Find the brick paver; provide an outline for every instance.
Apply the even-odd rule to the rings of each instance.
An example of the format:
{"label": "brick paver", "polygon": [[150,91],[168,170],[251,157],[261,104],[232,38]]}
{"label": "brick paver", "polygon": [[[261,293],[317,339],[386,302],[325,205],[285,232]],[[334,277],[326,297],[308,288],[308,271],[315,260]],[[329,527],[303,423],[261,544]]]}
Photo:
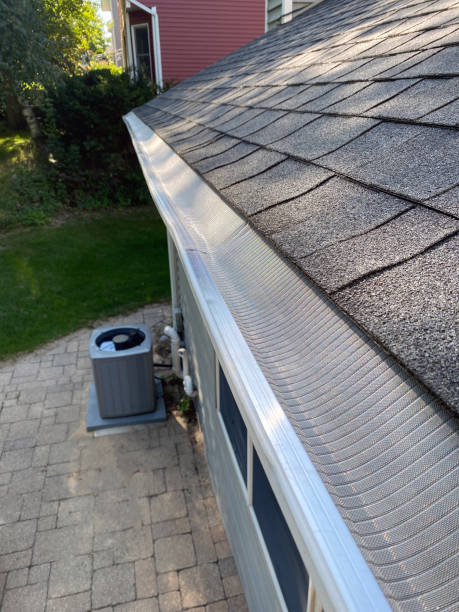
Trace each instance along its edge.
{"label": "brick paver", "polygon": [[[17,359],[0,363],[0,599],[3,612],[85,612],[92,610],[127,612],[168,612],[191,609],[207,612],[247,610],[236,568],[211,489],[199,429],[173,412],[165,424],[132,428],[127,432],[98,436],[85,432],[89,387],[92,377],[87,347],[91,329],[82,330]],[[157,336],[170,317],[169,307],[161,304],[147,307],[128,317],[114,319],[97,324],[144,322],[152,327]]]}

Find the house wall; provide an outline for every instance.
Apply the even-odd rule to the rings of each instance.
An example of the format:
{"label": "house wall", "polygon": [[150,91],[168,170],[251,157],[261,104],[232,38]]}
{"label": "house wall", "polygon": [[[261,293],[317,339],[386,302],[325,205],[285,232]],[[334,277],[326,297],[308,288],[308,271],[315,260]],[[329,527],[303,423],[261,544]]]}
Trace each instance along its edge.
{"label": "house wall", "polygon": [[123,53],[122,44],[121,29],[119,15],[118,4],[117,0],[110,0],[110,9],[112,17],[112,21],[113,25],[111,35],[112,33],[113,59],[116,66],[123,66]]}
{"label": "house wall", "polygon": [[242,478],[218,409],[217,362],[215,352],[181,264],[174,254],[177,279],[177,302],[182,311],[183,319],[183,333],[187,349],[190,355],[190,363],[195,385],[199,392],[199,396],[196,402],[201,427],[204,435],[206,452],[212,484],[222,516],[225,527],[239,571],[249,609],[255,612],[277,612],[286,610],[252,507],[249,503],[246,486]]}
{"label": "house wall", "polygon": [[[173,0],[145,0],[144,4],[149,7],[156,6],[158,12],[164,81],[180,81],[185,79],[245,44],[263,33],[265,29],[265,0],[218,0],[218,2],[207,0]],[[145,22],[149,19],[145,12],[145,17],[136,15],[143,11],[132,11],[131,16],[131,23],[136,23],[135,18]]]}

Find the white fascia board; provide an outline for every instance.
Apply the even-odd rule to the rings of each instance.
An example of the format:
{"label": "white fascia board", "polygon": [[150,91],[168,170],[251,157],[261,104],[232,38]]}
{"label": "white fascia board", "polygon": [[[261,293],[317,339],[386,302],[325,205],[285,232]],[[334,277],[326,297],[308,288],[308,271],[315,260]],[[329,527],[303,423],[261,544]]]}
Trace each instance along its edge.
{"label": "white fascia board", "polygon": [[326,611],[349,612],[387,611],[391,609],[375,578],[313,464],[281,407],[219,291],[205,262],[206,254],[202,244],[197,244],[187,228],[186,216],[191,202],[198,206],[205,202],[210,205],[215,214],[234,215],[234,225],[239,220],[242,228],[248,224],[240,217],[155,133],[132,112],[123,118],[129,130],[148,186],[160,214],[173,240],[219,360],[228,376],[229,382],[258,453],[318,595]]}

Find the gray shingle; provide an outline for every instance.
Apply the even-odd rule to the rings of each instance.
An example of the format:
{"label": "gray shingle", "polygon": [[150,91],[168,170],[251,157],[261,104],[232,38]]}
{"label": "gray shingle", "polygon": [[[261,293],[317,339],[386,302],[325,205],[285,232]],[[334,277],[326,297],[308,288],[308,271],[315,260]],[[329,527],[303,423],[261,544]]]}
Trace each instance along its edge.
{"label": "gray shingle", "polygon": [[240,109],[240,113],[231,119],[226,121],[223,121],[214,125],[215,128],[224,132],[234,129],[238,127],[243,123],[255,117],[263,112],[261,109]]}
{"label": "gray shingle", "polygon": [[[391,37],[380,41],[379,39],[373,40],[374,45],[370,48],[364,53],[361,55],[368,57],[383,55],[387,53],[398,52],[402,45],[413,39],[416,35],[414,34],[404,34],[397,36]],[[409,51],[412,49],[407,49],[405,50]]]}
{"label": "gray shingle", "polygon": [[242,138],[272,123],[286,114],[280,111],[270,110],[269,111],[265,111],[237,128],[229,130],[227,131],[230,135]]}
{"label": "gray shingle", "polygon": [[292,77],[294,77],[301,71],[297,68],[287,69],[277,69],[277,67],[273,67],[272,71],[268,71],[261,73],[257,78],[258,84],[263,85],[286,85]]}
{"label": "gray shingle", "polygon": [[187,129],[194,126],[195,124],[194,122],[187,119],[183,119],[178,116],[169,116],[167,122],[158,126],[157,130],[164,134],[164,135],[168,135],[169,133],[174,134]]}
{"label": "gray shingle", "polygon": [[[424,1],[418,0],[347,0],[326,0],[305,15],[259,39],[159,97],[137,112],[180,152],[187,151],[184,157],[210,180],[266,234],[293,257],[303,254],[302,262],[329,291],[361,274],[372,274],[381,265],[396,265],[395,270],[405,268],[396,262],[442,236],[442,229],[433,221],[440,216],[419,208],[407,214],[408,200],[426,198],[429,206],[450,215],[444,223],[449,227],[453,213],[458,213],[457,188],[453,187],[457,174],[456,131],[428,127],[425,123],[456,126],[459,104],[453,97],[454,81],[444,78],[457,70],[456,48],[442,46],[457,43],[459,31],[451,5],[457,0]],[[252,176],[277,159],[256,144],[299,158],[317,159],[317,166],[286,159],[271,169]],[[333,171],[342,172],[362,184],[332,177]],[[285,115],[263,112],[265,108],[287,111]],[[390,297],[397,319],[398,313],[394,291]],[[222,136],[231,133],[254,144]],[[362,313],[355,311],[359,324],[365,325]],[[431,580],[425,590],[437,593]],[[446,314],[440,303],[438,317]],[[394,324],[391,333],[394,338],[398,328]],[[345,117],[331,117],[333,113],[349,115]],[[400,199],[383,192],[399,193]],[[384,190],[379,193],[364,184]],[[416,596],[410,593],[408,607]],[[322,249],[311,255],[311,248]],[[424,597],[421,605],[430,606]]]}
{"label": "gray shingle", "polygon": [[377,77],[389,76],[384,74],[388,71],[396,68],[399,73],[404,69],[403,63],[415,57],[418,54],[410,53],[402,54],[391,55],[384,57],[380,57],[372,59],[369,62],[353,71],[346,74],[346,80],[351,80],[355,79],[362,80],[367,80]]}
{"label": "gray shingle", "polygon": [[286,86],[281,88],[271,88],[271,93],[270,97],[265,98],[259,105],[264,107],[271,108],[275,108],[281,106],[284,101],[289,99],[299,90],[303,90],[305,86]]}
{"label": "gray shingle", "polygon": [[416,119],[448,103],[458,96],[459,90],[459,78],[451,78],[449,79],[425,79],[404,91],[386,102],[371,109],[371,116],[394,117],[400,119]]}
{"label": "gray shingle", "polygon": [[459,285],[456,280],[459,267],[459,241],[456,237],[407,262],[363,280],[356,285],[338,292],[334,296],[335,301],[355,318],[435,392],[453,407],[459,405],[458,362],[458,345],[454,327],[459,299]]}
{"label": "gray shingle", "polygon": [[[391,217],[386,209],[375,211],[369,206],[360,205],[362,216],[355,212],[359,205],[354,202],[350,202],[341,207],[333,206],[324,207],[320,202],[315,202],[315,206],[303,212],[304,220],[288,230],[274,234],[270,236],[281,249],[285,253],[292,259],[297,260],[340,240],[344,240],[362,232],[369,230],[379,223],[383,222]],[[397,203],[391,202],[390,204],[397,208]]]}
{"label": "gray shingle", "polygon": [[374,46],[375,42],[374,40],[370,40],[363,42],[359,42],[351,45],[345,50],[339,53],[339,61],[354,59],[359,59],[366,56],[369,49]]}
{"label": "gray shingle", "polygon": [[291,112],[286,114],[266,127],[247,136],[247,140],[260,144],[268,144],[285,137],[286,136],[299,129],[308,123],[319,117],[319,115],[308,113],[309,114]]}
{"label": "gray shingle", "polygon": [[423,116],[421,120],[428,122],[454,126],[459,126],[459,100],[457,100],[433,112]]}
{"label": "gray shingle", "polygon": [[251,215],[277,203],[301,194],[314,187],[329,177],[331,173],[320,168],[292,160],[287,160],[262,174],[222,190],[223,195],[232,202],[247,215]]}
{"label": "gray shingle", "polygon": [[233,107],[229,106],[229,110],[223,115],[218,117],[214,117],[210,120],[204,119],[203,122],[206,126],[211,127],[215,127],[219,124],[226,122],[235,117],[240,116],[241,110],[239,107]]}
{"label": "gray shingle", "polygon": [[434,75],[443,75],[458,74],[459,70],[459,49],[456,47],[448,47],[438,52],[419,64],[399,73],[399,76],[406,77],[410,77]]}
{"label": "gray shingle", "polygon": [[347,113],[355,115],[361,114],[376,105],[397,94],[416,82],[415,79],[404,79],[400,80],[375,82],[345,100],[332,105],[327,108],[327,111],[341,113]]}
{"label": "gray shingle", "polygon": [[289,136],[277,142],[272,146],[278,151],[290,154],[306,159],[314,159],[331,152],[367,130],[376,124],[374,120],[357,117],[351,118],[323,116]]}
{"label": "gray shingle", "polygon": [[415,29],[424,30],[436,28],[452,23],[456,23],[458,18],[459,12],[456,6],[454,8],[452,2],[448,11],[440,11],[436,13],[432,13],[426,16],[423,16],[418,28],[413,28]]}
{"label": "gray shingle", "polygon": [[308,84],[316,80],[334,80],[329,78],[330,72],[339,64],[316,64],[308,67],[287,79],[286,84],[294,85],[295,84]]}
{"label": "gray shingle", "polygon": [[266,97],[273,95],[273,90],[278,88],[266,87],[249,87],[243,89],[245,90],[243,94],[234,99],[235,104],[239,106],[243,106],[247,105],[254,106],[257,104],[257,100],[262,100]]}
{"label": "gray shingle", "polygon": [[263,149],[259,149],[241,160],[239,160],[211,171],[205,174],[206,179],[213,184],[216,188],[220,190],[239,181],[243,180],[260,173],[277,163],[285,159],[285,156],[274,152],[267,151]]}
{"label": "gray shingle", "polygon": [[385,117],[396,117],[400,119],[416,119],[453,100],[459,95],[459,78],[453,78],[446,79],[425,79],[396,96],[390,100],[372,109],[372,114]]}
{"label": "gray shingle", "polygon": [[357,76],[346,78],[348,74],[357,74],[357,71],[364,68],[364,66],[372,61],[370,58],[355,60],[339,63],[323,76],[322,80],[328,82],[336,82],[342,80],[356,80],[358,79],[365,80],[369,77],[363,76],[362,78]]}
{"label": "gray shingle", "polygon": [[457,25],[449,27],[442,29],[445,31],[449,31],[449,33],[445,36],[439,40],[432,44],[432,46],[444,46],[451,45],[459,43],[459,29]]}
{"label": "gray shingle", "polygon": [[229,149],[240,142],[238,141],[240,140],[220,135],[218,139],[202,146],[191,149],[181,154],[190,163],[196,162],[208,157],[216,155]]}
{"label": "gray shingle", "polygon": [[405,52],[423,50],[429,47],[446,44],[443,39],[457,29],[457,25],[449,28],[429,30],[425,32],[417,33],[415,36],[409,35],[410,40],[408,40],[396,50],[400,52]]}
{"label": "gray shingle", "polygon": [[[182,155],[188,151],[193,149],[200,148],[207,145],[211,143],[215,140],[222,138],[222,135],[218,132],[208,129],[204,129],[198,133],[194,136],[185,140],[181,140],[174,144],[175,149]],[[160,135],[165,138],[166,142],[168,139],[167,134],[161,131],[160,130]]]}
{"label": "gray shingle", "polygon": [[322,85],[311,85],[306,88],[302,87],[299,92],[294,95],[285,101],[279,104],[278,107],[282,109],[296,109],[305,103],[321,96],[331,90],[336,88],[336,84],[326,84]]}
{"label": "gray shingle", "polygon": [[225,104],[215,104],[211,105],[207,104],[204,104],[200,112],[195,114],[196,119],[200,122],[205,124],[213,120],[220,120],[225,121],[230,118],[227,115],[228,111],[231,111],[233,107],[229,105]]}
{"label": "gray shingle", "polygon": [[258,92],[259,88],[255,87],[232,87],[227,96],[223,99],[225,103],[231,102],[238,105],[243,106],[245,100],[252,97]]}
{"label": "gray shingle", "polygon": [[420,133],[422,128],[419,126],[405,125],[387,122],[389,123],[381,123],[366,133],[340,149],[320,159],[320,163],[334,170],[346,173],[368,161],[373,160],[376,156],[384,151],[395,148]]}
{"label": "gray shingle", "polygon": [[444,215],[418,206],[372,231],[318,251],[300,260],[299,265],[309,274],[327,291],[334,291],[358,278],[407,259],[419,253],[459,229],[459,222]]}
{"label": "gray shingle", "polygon": [[191,127],[187,130],[178,131],[177,133],[169,134],[164,134],[165,138],[167,139],[168,143],[174,146],[186,140],[187,141],[191,138],[193,138],[200,135],[206,128],[201,125],[191,124]]}
{"label": "gray shingle", "polygon": [[300,106],[298,110],[321,110],[326,109],[328,112],[328,107],[333,104],[341,101],[361,90],[370,84],[362,81],[357,83],[352,83],[339,85],[323,95]]}
{"label": "gray shingle", "polygon": [[267,233],[292,259],[298,259],[327,246],[369,230],[407,209],[411,205],[400,199],[373,191],[338,178],[334,178],[305,195],[275,207],[256,216],[253,220],[261,230]]}
{"label": "gray shingle", "polygon": [[[386,70],[382,72],[374,77],[376,79],[382,79],[398,77],[399,79],[399,75],[404,78],[412,75],[405,74],[405,72],[408,73],[408,68],[413,67],[420,63],[438,51],[436,49],[432,49],[413,54],[411,58],[406,60],[402,63]],[[401,75],[402,70],[404,74]]]}
{"label": "gray shingle", "polygon": [[452,130],[429,127],[422,127],[416,136],[397,147],[390,147],[378,152],[371,162],[367,163],[352,171],[353,176],[360,179],[396,193],[420,200],[431,197],[456,184],[457,180],[459,134]]}
{"label": "gray shingle", "polygon": [[220,166],[234,162],[257,150],[256,146],[244,142],[240,142],[222,153],[215,155],[194,163],[193,167],[197,170],[202,173],[208,172]]}
{"label": "gray shingle", "polygon": [[439,210],[452,214],[459,218],[459,187],[456,187],[446,192],[427,201],[427,204]]}

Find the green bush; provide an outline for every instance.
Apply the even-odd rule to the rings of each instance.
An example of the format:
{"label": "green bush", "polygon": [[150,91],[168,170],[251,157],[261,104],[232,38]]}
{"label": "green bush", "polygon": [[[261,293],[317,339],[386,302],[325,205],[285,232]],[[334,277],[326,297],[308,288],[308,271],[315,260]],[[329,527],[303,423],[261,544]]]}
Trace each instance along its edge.
{"label": "green bush", "polygon": [[0,231],[10,229],[18,225],[42,225],[48,222],[66,202],[66,189],[52,166],[46,162],[36,149],[29,134],[8,129],[4,124],[0,121]]}
{"label": "green bush", "polygon": [[42,105],[41,112],[47,148],[55,170],[66,187],[69,201],[73,206],[88,209],[139,204],[149,201],[149,197],[128,132],[121,117],[135,107],[145,103],[155,95],[154,87],[142,74],[133,82],[128,74],[108,69],[88,70],[84,75],[65,77],[49,95],[47,101]]}
{"label": "green bush", "polygon": [[55,175],[53,180],[52,173],[44,171],[42,167],[37,167],[23,162],[15,165],[14,171],[9,177],[4,177],[4,181],[0,189],[0,230],[8,229],[17,225],[44,225],[59,211],[66,202],[67,197],[65,188]]}

